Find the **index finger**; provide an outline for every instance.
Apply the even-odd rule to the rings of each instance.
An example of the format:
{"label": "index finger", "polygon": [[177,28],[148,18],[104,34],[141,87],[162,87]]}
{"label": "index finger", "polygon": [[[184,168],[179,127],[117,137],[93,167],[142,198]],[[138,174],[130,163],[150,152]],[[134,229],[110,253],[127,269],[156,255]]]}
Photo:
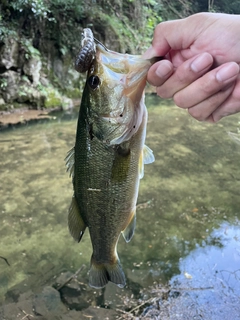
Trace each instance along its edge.
{"label": "index finger", "polygon": [[[183,32],[185,21],[187,19],[180,19],[182,20],[166,21],[161,23],[156,26],[154,33],[151,47],[144,53],[143,57],[147,59],[156,56],[164,56],[171,50],[169,49],[174,49],[178,50],[183,49],[183,45],[184,37]],[[189,44],[185,43],[184,47],[187,48]],[[187,37],[188,41],[189,43],[189,37]]]}
{"label": "index finger", "polygon": [[163,22],[157,25],[154,31],[152,46],[148,49],[144,55],[145,58],[150,58],[154,56],[163,56],[167,54],[171,50],[177,50],[186,51],[186,58],[190,58],[198,52],[191,52],[191,46],[195,41],[204,28],[203,23],[204,13],[198,13],[183,19],[168,21]]}

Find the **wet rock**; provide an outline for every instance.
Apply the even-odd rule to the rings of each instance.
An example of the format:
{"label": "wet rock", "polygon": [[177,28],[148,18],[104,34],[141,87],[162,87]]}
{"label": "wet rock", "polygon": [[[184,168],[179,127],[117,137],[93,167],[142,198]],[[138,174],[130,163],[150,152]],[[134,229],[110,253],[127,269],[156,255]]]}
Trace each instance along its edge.
{"label": "wet rock", "polygon": [[33,311],[32,301],[30,300],[25,300],[27,301],[22,301],[17,303],[13,303],[5,305],[1,308],[0,309],[0,319],[8,320],[12,320],[21,319],[25,317],[25,319],[27,318],[26,315],[31,315],[33,317],[34,314]]}
{"label": "wet rock", "polygon": [[[0,319],[9,320],[15,320],[19,318],[21,319],[20,317],[22,313],[18,308],[17,304],[11,303],[13,304],[10,304],[6,305],[1,308],[0,309]],[[24,316],[23,314],[22,317]]]}
{"label": "wet rock", "polygon": [[74,310],[69,310],[67,314],[63,315],[62,319],[65,320],[77,320],[84,319],[86,318],[86,320],[88,319],[83,315],[82,314],[81,312]]}
{"label": "wet rock", "polygon": [[[85,310],[84,311],[83,315],[84,313],[85,318],[88,318],[92,320],[100,320],[98,319],[105,320],[111,320],[116,319],[117,313],[115,310],[102,308],[98,307],[94,307],[92,306]],[[79,319],[81,319],[80,317]]]}
{"label": "wet rock", "polygon": [[34,311],[36,315],[47,316],[50,314],[53,316],[58,314],[65,313],[66,313],[67,309],[61,301],[60,293],[52,287],[48,286],[43,289],[43,290],[40,294],[36,295],[33,300],[33,305]]}
{"label": "wet rock", "polygon": [[159,319],[159,320],[163,318],[160,318],[160,313],[156,306],[153,305],[151,306],[146,307],[141,315],[141,318],[146,319],[157,319],[155,320]]}
{"label": "wet rock", "polygon": [[18,302],[29,300],[31,300],[33,298],[34,294],[32,291],[33,290],[29,290],[19,295]]}
{"label": "wet rock", "polygon": [[25,279],[14,286],[8,290],[7,294],[5,296],[5,300],[7,303],[14,302],[18,301],[21,294],[24,294],[27,290],[27,288],[31,288],[33,291],[40,290],[38,289],[42,287],[47,283],[52,283],[52,277],[54,276],[55,272],[55,266],[51,263],[46,261],[46,263],[42,264],[41,273],[37,280],[35,276],[30,277],[26,277]]}
{"label": "wet rock", "polygon": [[84,310],[90,306],[103,305],[104,303],[104,290],[94,290],[87,285],[81,282],[76,278],[75,278],[73,273],[69,272],[61,274],[56,280],[55,288],[58,288],[63,302],[69,309],[74,310],[72,309],[79,311]]}
{"label": "wet rock", "polygon": [[110,307],[112,309],[118,308],[119,306],[123,306],[125,303],[125,301],[129,301],[129,299],[131,296],[132,292],[130,291],[128,286],[125,286],[123,289],[110,282],[109,282],[104,291],[104,304],[106,307]]}
{"label": "wet rock", "polygon": [[61,275],[56,278],[56,282],[54,286],[56,288],[58,288],[64,285],[69,279],[71,277],[74,275],[72,272],[69,271],[65,272],[64,272],[60,274]]}
{"label": "wet rock", "polygon": [[83,284],[79,284],[77,281],[73,280],[70,283],[63,287],[60,291],[62,299],[64,303],[68,308],[78,310],[82,310],[90,306],[90,303],[92,296],[90,295],[88,300],[87,290],[87,286]]}

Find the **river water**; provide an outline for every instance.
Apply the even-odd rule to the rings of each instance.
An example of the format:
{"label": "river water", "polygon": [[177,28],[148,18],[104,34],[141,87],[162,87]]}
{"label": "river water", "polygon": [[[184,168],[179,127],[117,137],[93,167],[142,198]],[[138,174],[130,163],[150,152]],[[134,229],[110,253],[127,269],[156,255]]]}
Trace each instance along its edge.
{"label": "river water", "polygon": [[[240,146],[229,137],[228,131],[238,133],[240,126],[240,115],[229,117],[214,125],[195,121],[186,112],[170,104],[166,105],[160,104],[160,100],[149,95],[147,102],[149,113],[148,131],[146,144],[154,151],[155,163],[145,166],[145,176],[141,181],[138,201],[137,226],[133,239],[127,244],[121,238],[118,247],[118,253],[127,278],[127,287],[121,290],[112,286],[111,299],[108,303],[108,308],[117,309],[117,300],[113,295],[129,293],[146,296],[141,299],[148,299],[157,295],[161,288],[171,287],[178,293],[174,314],[181,314],[178,318],[183,319],[184,309],[194,309],[196,315],[201,310],[203,316],[198,319],[240,319],[240,195],[240,172],[239,168]],[[79,244],[75,243],[69,235],[67,227],[67,212],[72,194],[71,180],[65,170],[64,161],[67,151],[74,145],[77,116],[76,112],[58,114],[50,121],[10,129],[0,132],[0,179],[1,183],[0,192],[0,256],[6,258],[10,265],[0,258],[0,303],[5,304],[9,293],[17,286],[22,286],[22,292],[29,290],[37,291],[45,272],[52,278],[68,270],[75,272],[82,264],[87,265],[80,277],[82,282],[87,283],[88,279],[87,273],[91,254],[90,238],[87,231]],[[180,305],[184,308],[178,311],[176,305]]]}

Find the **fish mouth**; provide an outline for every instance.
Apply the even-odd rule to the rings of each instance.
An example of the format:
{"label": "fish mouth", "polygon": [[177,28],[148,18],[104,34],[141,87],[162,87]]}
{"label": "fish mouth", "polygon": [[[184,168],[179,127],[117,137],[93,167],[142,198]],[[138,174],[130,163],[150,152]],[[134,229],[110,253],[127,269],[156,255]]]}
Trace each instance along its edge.
{"label": "fish mouth", "polygon": [[[122,54],[107,49],[99,43],[96,44],[95,70],[94,72],[99,75],[102,82],[108,92],[111,92],[112,98],[111,103],[111,110],[108,115],[107,113],[101,114],[101,119],[115,126],[116,137],[110,140],[110,144],[119,144],[130,139],[138,130],[143,120],[145,114],[144,95],[144,89],[146,85],[147,73],[152,64],[150,60],[147,60],[138,55]],[[121,125],[121,134],[118,135],[120,131],[118,129]]]}
{"label": "fish mouth", "polygon": [[146,79],[147,73],[152,64],[152,61],[144,59],[139,55],[124,54],[116,52],[109,50],[101,44],[97,42],[96,49],[96,57],[97,61],[104,69],[105,73],[105,77],[113,78],[123,83],[126,89],[125,93],[129,95],[133,94],[137,90],[141,95],[144,88],[146,84]]}

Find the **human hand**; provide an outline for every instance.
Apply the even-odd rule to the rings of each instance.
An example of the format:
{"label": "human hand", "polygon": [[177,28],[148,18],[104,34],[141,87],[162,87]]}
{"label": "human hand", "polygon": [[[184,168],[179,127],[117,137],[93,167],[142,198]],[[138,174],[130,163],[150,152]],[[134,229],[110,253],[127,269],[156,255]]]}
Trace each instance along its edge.
{"label": "human hand", "polygon": [[164,98],[168,98],[172,97],[177,105],[182,108],[188,108],[189,113],[198,120],[204,120],[212,122],[216,122],[226,115],[232,114],[240,111],[240,77],[239,73],[240,53],[240,35],[238,31],[240,26],[240,16],[220,14],[201,13],[189,17],[185,19],[165,22],[158,25],[155,30],[152,46],[144,55],[147,58],[165,55],[166,59],[155,64],[151,67],[148,73],[148,81],[153,85],[157,87],[157,93]]}

